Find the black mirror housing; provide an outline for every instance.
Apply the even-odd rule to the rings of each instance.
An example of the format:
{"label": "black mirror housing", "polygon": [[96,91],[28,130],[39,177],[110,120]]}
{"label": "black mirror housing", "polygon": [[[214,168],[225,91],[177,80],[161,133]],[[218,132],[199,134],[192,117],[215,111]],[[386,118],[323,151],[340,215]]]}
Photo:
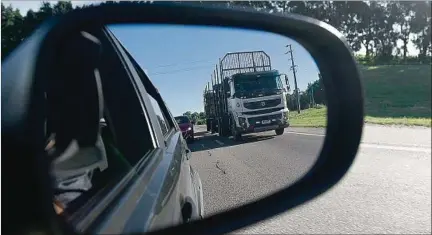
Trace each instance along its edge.
{"label": "black mirror housing", "polygon": [[[39,124],[43,123],[43,116],[40,111],[45,108],[43,101],[44,82],[52,78],[52,65],[56,58],[55,46],[65,42],[70,33],[90,28],[104,27],[110,24],[132,23],[167,24],[233,27],[265,31],[289,37],[299,42],[314,58],[320,71],[328,100],[327,128],[325,140],[318,160],[308,174],[294,184],[262,199],[204,219],[152,232],[149,234],[221,234],[230,232],[287,211],[311,200],[327,191],[341,180],[353,162],[360,143],[364,119],[363,94],[359,70],[349,46],[343,36],[332,26],[312,18],[294,14],[269,14],[252,11],[184,3],[157,2],[151,3],[125,2],[118,4],[108,4],[76,10],[46,22],[24,43],[2,62],[2,146],[3,164],[9,165],[3,174],[5,179],[17,179],[16,171],[22,166],[22,161],[15,156],[36,156],[28,161],[24,170],[20,169],[20,177],[25,179],[25,184],[32,187],[15,187],[24,182],[6,183],[3,190],[7,201],[5,211],[8,216],[5,225],[5,234],[14,233],[12,224],[21,224],[51,230],[55,227],[70,233],[65,225],[54,219],[52,204],[52,192],[50,181],[48,160],[42,157],[43,146],[42,129]],[[289,80],[285,75],[285,83]],[[19,62],[24,62],[18,67]]]}

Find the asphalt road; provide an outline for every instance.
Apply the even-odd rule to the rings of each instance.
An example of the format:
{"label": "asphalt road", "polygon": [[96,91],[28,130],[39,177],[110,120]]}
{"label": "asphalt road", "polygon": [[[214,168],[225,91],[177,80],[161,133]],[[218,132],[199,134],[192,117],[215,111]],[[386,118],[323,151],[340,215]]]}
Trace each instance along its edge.
{"label": "asphalt road", "polygon": [[[361,146],[356,161],[346,176],[339,184],[324,195],[291,211],[233,233],[249,234],[280,233],[353,233],[408,234],[431,233],[431,128],[386,127],[366,125]],[[208,134],[202,126],[196,126],[197,141],[189,146],[193,152],[192,163],[200,175],[204,189],[205,213],[210,214],[242,204],[266,195],[270,192],[290,185],[308,171],[316,159],[322,145],[324,136],[324,129],[287,128],[283,136],[276,136],[273,131],[246,137],[243,142],[237,143],[230,139]]]}

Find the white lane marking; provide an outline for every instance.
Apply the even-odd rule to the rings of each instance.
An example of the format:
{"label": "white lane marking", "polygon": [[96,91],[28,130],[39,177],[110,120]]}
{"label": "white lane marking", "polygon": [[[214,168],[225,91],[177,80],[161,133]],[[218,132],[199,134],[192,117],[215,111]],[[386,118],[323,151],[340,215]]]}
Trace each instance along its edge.
{"label": "white lane marking", "polygon": [[375,144],[361,143],[360,147],[365,147],[383,149],[394,150],[405,151],[422,152],[431,153],[431,148],[413,147],[392,146]]}
{"label": "white lane marking", "polygon": [[303,135],[310,136],[316,136],[325,137],[325,135],[323,134],[307,133],[299,132],[294,132],[288,131],[284,133],[291,134]]}
{"label": "white lane marking", "polygon": [[224,143],[218,140],[215,140],[215,142],[216,142],[220,145],[224,145]]}
{"label": "white lane marking", "polygon": [[[392,150],[405,151],[422,152],[431,153],[431,148],[426,146],[424,147],[417,147],[399,146],[395,146],[376,144],[362,143],[361,142],[360,147],[372,148],[383,149]],[[293,134],[309,136],[314,136],[325,137],[325,135],[321,134],[308,133],[296,132],[292,132],[288,131],[287,134]]]}

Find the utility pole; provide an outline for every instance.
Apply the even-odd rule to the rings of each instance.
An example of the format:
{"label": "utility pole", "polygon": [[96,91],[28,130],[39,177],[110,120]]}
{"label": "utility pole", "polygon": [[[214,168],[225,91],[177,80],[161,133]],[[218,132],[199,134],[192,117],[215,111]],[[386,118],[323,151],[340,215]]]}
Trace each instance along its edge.
{"label": "utility pole", "polygon": [[291,65],[290,70],[294,71],[293,72],[294,81],[296,97],[297,99],[297,109],[299,114],[301,109],[300,104],[300,97],[299,90],[297,85],[296,72],[297,65],[295,65],[293,56],[292,52],[293,52],[291,44],[285,46],[290,49],[284,54],[290,54],[290,56],[289,60],[291,61]]}
{"label": "utility pole", "polygon": [[311,92],[311,95],[310,93],[312,107],[315,107],[314,92],[313,84],[310,88]]}

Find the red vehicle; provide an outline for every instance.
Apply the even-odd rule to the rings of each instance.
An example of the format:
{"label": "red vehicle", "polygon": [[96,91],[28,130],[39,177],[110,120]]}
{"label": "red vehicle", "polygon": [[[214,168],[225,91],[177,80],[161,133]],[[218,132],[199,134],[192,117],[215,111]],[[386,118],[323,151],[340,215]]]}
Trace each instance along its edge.
{"label": "red vehicle", "polygon": [[192,121],[186,116],[176,116],[175,119],[179,126],[183,135],[183,138],[185,138],[185,140],[189,142],[193,142],[194,140],[194,129],[193,124],[194,126],[194,121]]}

